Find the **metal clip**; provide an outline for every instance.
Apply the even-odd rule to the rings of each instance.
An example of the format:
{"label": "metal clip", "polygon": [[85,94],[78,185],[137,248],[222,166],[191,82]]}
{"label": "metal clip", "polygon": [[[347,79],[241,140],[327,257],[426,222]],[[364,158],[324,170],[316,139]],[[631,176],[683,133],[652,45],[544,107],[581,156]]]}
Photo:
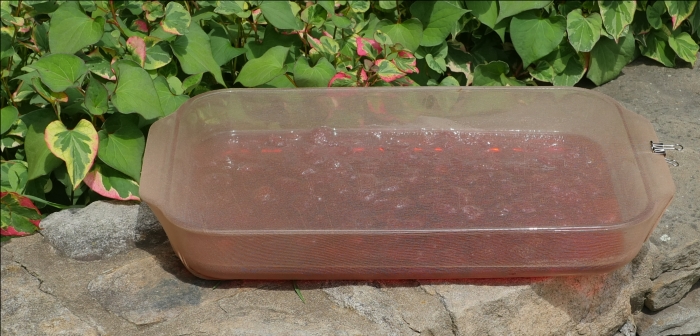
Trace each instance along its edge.
{"label": "metal clip", "polygon": [[[663,155],[665,158],[666,154],[666,151],[671,150],[683,151],[683,146],[679,144],[669,145],[665,145],[662,143],[655,143],[652,141],[650,141],[651,147],[652,152],[654,153]],[[678,167],[679,163],[675,160],[667,158],[664,159],[670,165],[674,167]]]}
{"label": "metal clip", "polygon": [[651,145],[652,152],[655,153],[659,154],[663,154],[665,155],[666,150],[674,150],[681,151],[683,150],[683,146],[679,144],[669,145],[665,145],[662,143],[655,143],[652,141],[650,141]]}

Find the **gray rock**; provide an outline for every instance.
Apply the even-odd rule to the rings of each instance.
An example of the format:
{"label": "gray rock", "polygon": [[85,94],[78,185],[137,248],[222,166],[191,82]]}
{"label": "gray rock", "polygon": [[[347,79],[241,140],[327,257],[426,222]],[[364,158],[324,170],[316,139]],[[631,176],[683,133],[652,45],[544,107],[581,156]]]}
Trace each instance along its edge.
{"label": "gray rock", "polygon": [[673,272],[664,273],[653,281],[652,289],[645,302],[646,307],[653,311],[658,311],[678,302],[689,292],[692,287],[700,278],[700,262],[699,264]]}
{"label": "gray rock", "polygon": [[697,335],[700,331],[700,286],[696,286],[696,288],[687,294],[680,302],[661,311],[653,313],[641,313],[635,316],[639,336],[657,336],[680,335]]}
{"label": "gray rock", "polygon": [[636,331],[637,329],[633,319],[630,316],[627,321],[620,329],[615,335],[616,336],[636,336]]}
{"label": "gray rock", "polygon": [[177,257],[172,256],[161,260],[155,257],[147,258],[131,263],[99,276],[88,284],[88,293],[106,309],[120,316],[137,325],[144,325],[163,321],[178,315],[188,308],[197,306],[202,303],[203,289],[207,281],[196,278],[184,270]]}
{"label": "gray rock", "polygon": [[20,264],[7,262],[1,266],[1,305],[0,314],[2,322],[1,330],[2,335],[25,335],[29,336],[46,335],[98,335],[98,330],[85,322],[75,315],[63,305],[55,297],[40,290],[41,281],[30,274]]}
{"label": "gray rock", "polygon": [[41,221],[42,234],[56,250],[67,257],[78,260],[89,261],[112,257],[133,247],[138,243],[143,244],[164,241],[162,229],[158,230],[159,224],[147,207],[129,202],[109,202],[97,201],[81,209],[70,209],[51,214]]}

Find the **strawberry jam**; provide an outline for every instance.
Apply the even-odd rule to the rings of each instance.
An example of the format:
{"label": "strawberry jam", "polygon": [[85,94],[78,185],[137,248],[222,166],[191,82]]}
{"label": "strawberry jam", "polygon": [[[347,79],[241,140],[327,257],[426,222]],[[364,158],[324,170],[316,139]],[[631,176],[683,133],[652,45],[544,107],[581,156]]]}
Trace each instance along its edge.
{"label": "strawberry jam", "polygon": [[619,222],[618,206],[601,149],[598,144],[582,136],[553,133],[527,134],[512,132],[487,133],[470,131],[378,130],[333,129],[325,127],[306,131],[243,131],[214,136],[201,144],[200,159],[202,166],[195,183],[209,192],[213,199],[194,200],[196,206],[207,211],[223,212],[238,229],[280,229],[399,230],[594,226]]}

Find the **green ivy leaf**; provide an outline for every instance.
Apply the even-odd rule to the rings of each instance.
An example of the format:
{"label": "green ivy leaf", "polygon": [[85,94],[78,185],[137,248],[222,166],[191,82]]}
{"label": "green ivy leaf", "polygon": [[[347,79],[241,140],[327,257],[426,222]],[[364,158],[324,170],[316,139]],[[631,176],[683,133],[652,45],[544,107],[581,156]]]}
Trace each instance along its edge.
{"label": "green ivy leaf", "polygon": [[335,11],[335,1],[333,0],[317,0],[316,3],[322,7],[329,13],[333,14]]}
{"label": "green ivy leaf", "polygon": [[260,57],[249,61],[243,66],[236,80],[247,87],[253,87],[264,84],[276,77],[285,73],[286,69],[284,63],[289,52],[289,48],[279,46],[271,48]]}
{"label": "green ivy leaf", "polygon": [[652,28],[656,29],[660,29],[663,25],[663,21],[661,15],[666,12],[666,7],[662,1],[656,1],[653,5],[647,6],[646,11],[646,16],[649,23]]}
{"label": "green ivy leaf", "polygon": [[668,12],[671,17],[673,26],[673,30],[676,30],[682,23],[685,20],[692,14],[693,10],[696,6],[698,1],[696,0],[672,0],[674,1],[665,0],[664,2],[668,11]]}
{"label": "green ivy leaf", "polygon": [[369,10],[371,5],[369,0],[348,0],[348,4],[352,10],[356,13],[364,13]]}
{"label": "green ivy leaf", "polygon": [[699,9],[693,11],[693,13],[688,18],[688,22],[690,23],[691,27],[691,34],[695,34],[698,39],[700,39],[700,33],[696,33],[696,32],[700,32],[700,6]]}
{"label": "green ivy leaf", "polygon": [[130,179],[125,175],[114,169],[98,161],[96,161],[92,170],[86,175],[84,182],[92,190],[101,195],[112,199],[123,200],[131,200],[140,201],[139,194],[139,187],[138,183]]}
{"label": "green ivy leaf", "polygon": [[13,56],[15,53],[12,42],[12,37],[3,30],[3,31],[0,32],[0,60],[4,60],[6,58]]}
{"label": "green ivy leaf", "polygon": [[382,80],[388,83],[405,76],[406,74],[399,70],[395,64],[385,59],[380,59],[375,61],[375,65],[378,67],[377,74]]}
{"label": "green ivy leaf", "polygon": [[309,67],[308,60],[304,57],[299,57],[296,62],[293,69],[294,81],[298,87],[327,87],[330,80],[336,73],[335,68],[326,58],[320,58],[317,64],[313,67]]}
{"label": "green ivy leaf", "polygon": [[520,56],[526,66],[538,59],[545,56],[554,50],[559,44],[563,38],[566,30],[566,18],[559,16],[554,16],[546,18],[539,17],[535,11],[528,11],[518,15],[511,20],[510,29],[511,38],[516,51]]}
{"label": "green ivy leaf", "polygon": [[596,85],[600,85],[613,79],[618,76],[622,68],[629,63],[633,59],[635,51],[635,42],[632,36],[629,34],[620,38],[618,43],[611,39],[605,38],[601,38],[599,42],[595,45],[590,54],[590,64],[586,77],[592,80]]}
{"label": "green ivy leaf", "polygon": [[501,75],[506,75],[509,71],[509,67],[507,63],[500,61],[496,61],[485,64],[477,65],[474,71],[474,77],[473,86],[502,86],[504,85],[501,80]]}
{"label": "green ivy leaf", "polygon": [[221,1],[216,1],[217,6],[214,10],[215,13],[226,15],[235,15],[244,18],[250,16],[250,12],[246,10],[246,5],[245,1],[238,1],[225,0]]}
{"label": "green ivy leaf", "polygon": [[669,44],[669,37],[663,32],[658,30],[654,30],[646,35],[645,45],[640,45],[640,48],[642,55],[657,61],[668,67],[673,67],[675,64],[675,53]]}
{"label": "green ivy leaf", "polygon": [[99,144],[97,154],[101,161],[113,168],[127,175],[133,179],[139,182],[141,172],[142,160],[145,147],[145,138],[142,132],[138,129],[137,124],[128,118],[130,116],[119,114],[114,114],[105,121],[101,130],[97,133],[99,138]]}
{"label": "green ivy leaf", "polygon": [[3,161],[0,165],[0,191],[4,192],[8,191],[15,192],[22,194],[24,193],[28,180],[27,175],[28,168],[26,162],[17,160],[12,160],[8,161]]}
{"label": "green ivy leaf", "polygon": [[498,4],[496,0],[489,0],[487,1],[467,1],[466,4],[468,9],[471,10],[471,14],[473,15],[482,23],[493,29],[497,23],[498,13]]}
{"label": "green ivy leaf", "polygon": [[459,81],[453,77],[451,76],[447,76],[440,82],[439,86],[460,86]]}
{"label": "green ivy leaf", "polygon": [[160,42],[146,48],[146,60],[144,66],[144,70],[155,70],[160,68],[170,63],[173,57],[167,47],[167,43],[163,42]]}
{"label": "green ivy leaf", "polygon": [[497,22],[502,20],[508,17],[514,16],[520,13],[530,10],[543,8],[547,6],[552,2],[551,0],[539,1],[521,1],[499,0],[499,6],[500,8],[497,19]]}
{"label": "green ivy leaf", "polygon": [[0,134],[3,134],[9,130],[14,124],[18,119],[19,114],[18,109],[11,105],[8,105],[1,109],[0,110]]}
{"label": "green ivy leaf", "polygon": [[57,119],[55,113],[49,109],[40,109],[26,114],[21,117],[24,122],[27,126],[27,132],[25,138],[25,150],[27,154],[27,160],[29,168],[27,177],[31,180],[44,175],[47,175],[57,167],[61,165],[62,161],[51,153],[44,139],[45,135],[44,132],[47,125]]}
{"label": "green ivy leaf", "polygon": [[108,102],[108,93],[106,88],[100,82],[93,78],[90,78],[86,91],[85,96],[84,104],[90,114],[95,115],[101,115],[105,113],[109,109]]}
{"label": "green ivy leaf", "polygon": [[183,71],[188,74],[197,74],[209,71],[220,85],[225,85],[221,73],[221,69],[213,57],[209,37],[196,23],[189,28],[189,32],[182,36],[178,36],[172,44],[172,48],[175,55],[178,59]]}
{"label": "green ivy leaf", "polygon": [[283,29],[300,30],[304,28],[304,24],[303,23],[293,10],[292,6],[289,1],[282,0],[280,1],[274,1],[266,0],[261,3],[259,7],[266,20],[275,27],[279,29]]}
{"label": "green ivy leaf", "polygon": [[97,154],[98,144],[98,135],[93,125],[85,119],[81,119],[73,130],[67,129],[65,125],[59,120],[53,121],[46,127],[45,134],[45,140],[48,147],[54,155],[65,162],[70,180],[75,190],[87,174],[94,161]]}
{"label": "green ivy leaf", "polygon": [[444,73],[446,70],[446,63],[444,58],[437,58],[435,57],[431,54],[426,54],[425,57],[426,62],[430,68],[440,74]]}
{"label": "green ivy leaf", "polygon": [[160,24],[164,31],[176,35],[183,35],[187,34],[189,28],[192,20],[188,11],[180,4],[174,1],[168,3],[165,9],[165,15]]}
{"label": "green ivy leaf", "polygon": [[602,27],[602,19],[598,13],[592,13],[587,17],[583,17],[581,9],[577,9],[570,12],[567,17],[567,32],[569,37],[569,41],[576,51],[582,52],[586,52],[590,51],[598,40],[599,40]]}
{"label": "green ivy leaf", "polygon": [[668,44],[675,52],[680,58],[694,66],[697,59],[697,55],[700,48],[699,47],[688,33],[677,30],[668,38]]}
{"label": "green ivy leaf", "polygon": [[[168,80],[161,76],[159,76],[154,79],[154,85],[160,101],[161,106],[164,112],[165,117],[166,116],[174,112],[185,102],[189,99],[189,96],[179,94],[177,95],[170,90],[170,86]],[[180,90],[182,90],[182,84],[180,84]],[[176,77],[170,77],[176,79]],[[196,83],[195,86],[199,83]]]}
{"label": "green ivy leaf", "polygon": [[603,23],[607,32],[617,41],[624,32],[625,28],[632,23],[636,6],[636,2],[633,0],[600,0],[598,1],[602,17]]}
{"label": "green ivy leaf", "polygon": [[302,11],[300,16],[303,21],[315,27],[322,28],[326,20],[328,13],[322,6],[318,5],[311,5]]}
{"label": "green ivy leaf", "polygon": [[87,72],[87,68],[84,62],[78,57],[74,55],[58,54],[53,54],[41,58],[36,62],[28,66],[29,67],[37,70],[41,78],[43,83],[55,92],[62,92],[73,85]]}
{"label": "green ivy leaf", "polygon": [[423,24],[424,28],[422,37],[420,43],[423,46],[433,46],[441,44],[449,35],[452,27],[467,11],[446,1],[417,1],[410,7],[410,11],[414,18],[418,18]]}
{"label": "green ivy leaf", "polygon": [[39,224],[42,217],[38,210],[31,200],[24,196],[13,192],[3,192],[0,195],[0,231],[3,236],[23,236],[34,233],[39,230]]}
{"label": "green ivy leaf", "polygon": [[211,43],[212,55],[216,63],[220,66],[225,64],[234,58],[245,53],[248,49],[244,48],[237,48],[233,47],[224,28],[215,23],[213,28],[209,34]]}
{"label": "green ivy leaf", "polygon": [[77,2],[71,1],[66,1],[54,12],[50,20],[49,37],[49,43],[50,49],[53,54],[73,54],[85,47],[99,41],[103,34],[105,21],[104,17],[99,17],[92,19],[82,12]]}
{"label": "green ivy leaf", "polygon": [[404,50],[414,51],[419,47],[423,34],[423,27],[421,21],[415,18],[400,23],[392,24],[392,22],[387,20],[382,20],[377,24],[376,29],[381,31],[390,37],[393,42],[401,44],[404,48]]}
{"label": "green ivy leaf", "polygon": [[164,115],[159,102],[158,96],[150,76],[147,72],[132,61],[122,60],[114,63],[114,68],[118,69],[117,76],[117,85],[113,94],[111,100],[115,107],[122,113],[138,113],[146,119],[155,119]]}
{"label": "green ivy leaf", "polygon": [[182,83],[182,85],[184,92],[188,92],[196,87],[201,81],[203,75],[200,73],[201,74],[197,74],[187,77]]}

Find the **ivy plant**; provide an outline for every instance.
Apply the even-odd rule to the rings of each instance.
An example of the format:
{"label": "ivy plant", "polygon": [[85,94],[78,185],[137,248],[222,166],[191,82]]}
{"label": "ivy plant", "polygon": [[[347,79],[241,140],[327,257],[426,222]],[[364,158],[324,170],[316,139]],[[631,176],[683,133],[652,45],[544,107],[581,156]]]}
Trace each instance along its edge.
{"label": "ivy plant", "polygon": [[700,36],[700,11],[697,1],[575,1],[499,1],[319,0],[297,1],[275,0],[220,1],[10,0],[0,2],[0,76],[2,224],[2,237],[25,235],[34,232],[41,214],[69,206],[81,206],[102,198],[138,201],[142,159],[150,124],[172,113],[191,96],[219,88],[254,87],[266,88],[400,86],[470,86],[575,85],[585,80],[598,86],[616,77],[624,66],[641,55],[666,66],[692,66],[696,63]]}

